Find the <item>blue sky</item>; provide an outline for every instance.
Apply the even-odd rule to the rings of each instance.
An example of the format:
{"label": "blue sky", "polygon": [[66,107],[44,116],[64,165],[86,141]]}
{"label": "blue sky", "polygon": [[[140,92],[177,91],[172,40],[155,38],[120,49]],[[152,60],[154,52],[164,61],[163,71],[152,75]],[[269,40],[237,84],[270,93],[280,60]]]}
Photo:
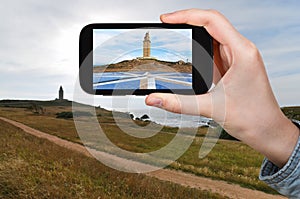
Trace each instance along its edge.
{"label": "blue sky", "polygon": [[[181,9],[193,8],[212,9],[218,10],[224,14],[242,34],[254,42],[260,50],[263,57],[273,90],[278,101],[281,106],[292,105],[300,105],[300,94],[299,90],[300,80],[300,0],[230,0],[226,1],[188,0],[183,1],[175,0],[154,0],[148,1],[126,0],[114,0],[110,1],[98,0],[85,1],[79,0],[43,1],[33,0],[13,0],[1,2],[0,7],[0,99],[38,99],[47,100],[56,98],[60,84],[64,86],[66,98],[73,99],[74,87],[78,74],[78,41],[81,28],[90,23],[129,22],[159,22],[159,14],[170,12]],[[99,97],[99,104],[110,107],[111,98]],[[139,103],[144,102],[140,99]]]}
{"label": "blue sky", "polygon": [[93,38],[94,53],[93,51],[95,65],[103,65],[111,63],[116,63],[125,60],[129,60],[144,56],[143,55],[143,42],[146,32],[149,32],[151,43],[151,56],[161,60],[167,61],[192,60],[192,30],[190,29],[186,30],[182,29],[175,30],[157,29],[114,29],[116,30],[108,29],[98,29],[94,31]]}

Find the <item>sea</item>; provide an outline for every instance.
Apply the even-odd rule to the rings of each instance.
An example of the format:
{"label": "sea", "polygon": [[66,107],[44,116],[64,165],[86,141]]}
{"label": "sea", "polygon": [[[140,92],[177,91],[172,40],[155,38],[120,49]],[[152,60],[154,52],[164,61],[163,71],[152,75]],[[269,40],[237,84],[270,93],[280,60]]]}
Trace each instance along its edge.
{"label": "sea", "polygon": [[[208,118],[203,117],[199,116],[195,116],[171,113],[166,111],[162,113],[160,112],[153,111],[147,114],[146,115],[148,115],[151,121],[165,126],[176,127],[192,127],[207,126],[210,119]],[[136,118],[140,118],[144,115],[145,115],[145,112],[141,110],[140,111],[136,110],[136,111],[131,112],[135,117]]]}
{"label": "sea", "polygon": [[185,115],[183,114],[177,114],[165,111],[160,109],[154,108],[148,108],[148,110],[142,109],[133,109],[129,110],[119,109],[112,109],[110,110],[128,113],[133,115],[133,119],[141,119],[142,116],[147,115],[149,118],[149,120],[156,123],[164,126],[175,127],[193,127],[208,126],[208,125],[211,120],[212,119],[200,116]]}
{"label": "sea", "polygon": [[158,108],[145,105],[145,96],[118,96],[110,97],[112,96],[101,97],[95,96],[94,106],[99,106],[107,110],[128,113],[133,115],[135,120],[136,119],[140,118],[144,115],[148,115],[150,121],[166,126],[175,127],[196,127],[208,125],[209,122],[211,122],[211,119],[206,117],[189,115],[179,114],[169,112]]}

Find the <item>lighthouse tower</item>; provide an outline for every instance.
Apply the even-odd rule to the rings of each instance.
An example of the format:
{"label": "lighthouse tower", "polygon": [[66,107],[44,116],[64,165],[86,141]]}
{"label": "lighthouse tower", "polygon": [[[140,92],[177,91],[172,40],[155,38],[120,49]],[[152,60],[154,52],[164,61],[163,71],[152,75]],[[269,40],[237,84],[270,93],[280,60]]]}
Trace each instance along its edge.
{"label": "lighthouse tower", "polygon": [[62,86],[60,86],[59,93],[59,99],[61,102],[64,98],[63,95],[64,97],[64,92]]}
{"label": "lighthouse tower", "polygon": [[148,31],[145,35],[143,43],[143,58],[150,58],[151,56],[151,44],[149,32]]}

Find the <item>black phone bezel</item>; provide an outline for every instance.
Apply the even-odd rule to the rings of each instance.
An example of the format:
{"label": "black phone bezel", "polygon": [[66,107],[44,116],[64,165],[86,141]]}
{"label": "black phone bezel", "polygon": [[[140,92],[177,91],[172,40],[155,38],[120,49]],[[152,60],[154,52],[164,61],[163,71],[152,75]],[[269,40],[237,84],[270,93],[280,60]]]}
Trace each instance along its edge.
{"label": "black phone bezel", "polygon": [[[156,92],[167,93],[184,94],[188,95],[193,94],[201,94],[206,93],[212,84],[213,78],[213,49],[212,38],[205,29],[206,28],[184,24],[147,23],[97,23],[95,24],[90,24],[84,27],[80,32],[79,45],[79,70],[80,68],[79,77],[80,85],[83,90],[89,94],[100,95],[147,95]],[[149,29],[153,28],[174,29],[192,29],[192,37],[193,41],[192,52],[192,89],[171,89],[173,90],[165,89],[121,89],[117,90],[111,89],[93,90],[93,57],[91,52],[93,51],[93,29],[140,29],[142,28]],[[200,45],[202,49],[198,49]]]}

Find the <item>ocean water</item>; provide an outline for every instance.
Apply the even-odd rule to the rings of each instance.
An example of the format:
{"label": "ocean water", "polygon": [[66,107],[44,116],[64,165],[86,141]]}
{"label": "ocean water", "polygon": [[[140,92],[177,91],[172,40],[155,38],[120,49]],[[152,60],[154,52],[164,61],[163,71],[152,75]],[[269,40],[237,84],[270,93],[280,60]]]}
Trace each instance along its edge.
{"label": "ocean water", "polygon": [[147,109],[136,109],[126,110],[128,111],[113,109],[116,111],[126,112],[134,115],[134,119],[140,118],[144,115],[146,115],[151,119],[149,120],[165,126],[176,127],[197,127],[207,125],[210,120],[211,119],[200,116],[195,116],[180,114],[171,113],[166,111],[154,108],[151,108]]}
{"label": "ocean water", "polygon": [[174,127],[197,127],[205,125],[212,120],[205,117],[199,116],[195,116],[179,114],[172,113],[155,107],[150,107],[145,104],[145,96],[112,96],[114,97],[109,96],[103,97],[105,96],[94,96],[94,106],[99,106],[108,110],[121,112],[133,114],[134,118],[140,118],[145,114],[149,117],[151,121],[162,125]]}

